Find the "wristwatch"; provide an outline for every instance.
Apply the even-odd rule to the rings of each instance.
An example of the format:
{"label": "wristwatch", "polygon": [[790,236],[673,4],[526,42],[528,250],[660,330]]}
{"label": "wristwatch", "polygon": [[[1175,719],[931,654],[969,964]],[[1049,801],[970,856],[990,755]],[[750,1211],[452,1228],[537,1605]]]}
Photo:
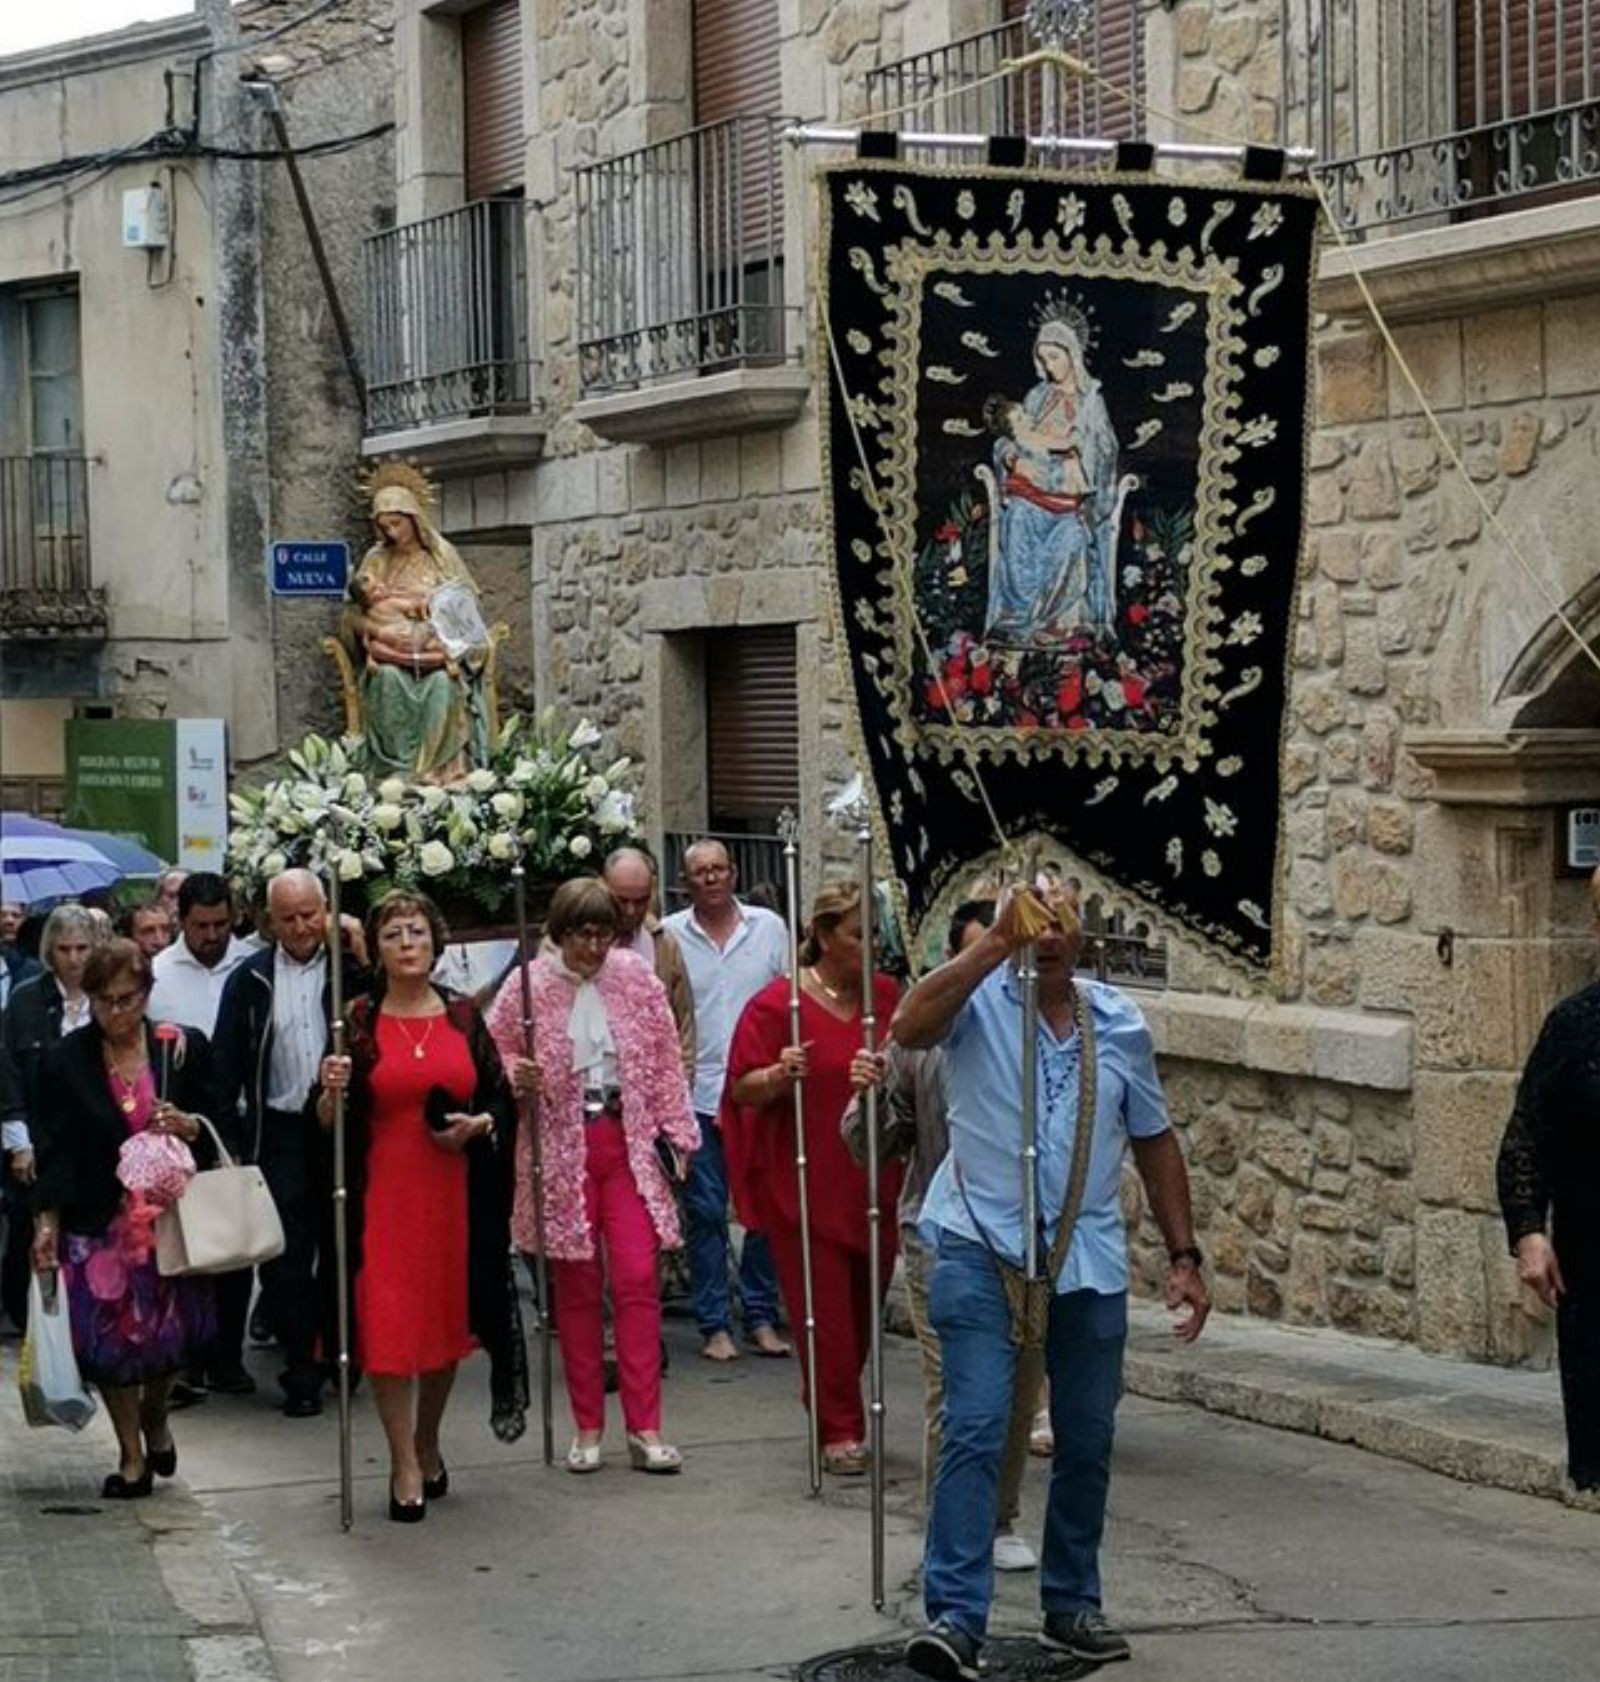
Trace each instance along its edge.
{"label": "wristwatch", "polygon": [[1198,1272],[1204,1265],[1204,1255],[1198,1246],[1191,1245],[1169,1251],[1169,1260],[1174,1267],[1181,1262],[1187,1261],[1191,1263]]}

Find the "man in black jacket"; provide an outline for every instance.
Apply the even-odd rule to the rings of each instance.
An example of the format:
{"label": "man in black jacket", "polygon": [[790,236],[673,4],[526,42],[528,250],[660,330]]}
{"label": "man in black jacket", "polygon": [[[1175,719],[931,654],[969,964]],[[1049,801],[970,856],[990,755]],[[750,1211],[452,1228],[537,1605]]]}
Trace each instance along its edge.
{"label": "man in black jacket", "polygon": [[[317,1123],[305,1106],[328,1043],[331,1000],[327,956],[328,909],[321,884],[313,873],[295,868],[276,876],[268,886],[267,903],[275,944],[246,960],[227,981],[220,1003],[215,1040],[222,1115],[234,1132],[229,1146],[241,1160],[260,1164],[277,1205],[285,1233],[285,1254],[260,1269],[264,1308],[285,1353],[283,1413],[292,1419],[320,1414],[325,1369],[316,1356],[319,1325],[318,1238],[324,1195]],[[219,1280],[217,1365],[241,1364],[251,1279],[248,1271]],[[352,958],[343,958],[346,996],[365,989],[368,977]]]}

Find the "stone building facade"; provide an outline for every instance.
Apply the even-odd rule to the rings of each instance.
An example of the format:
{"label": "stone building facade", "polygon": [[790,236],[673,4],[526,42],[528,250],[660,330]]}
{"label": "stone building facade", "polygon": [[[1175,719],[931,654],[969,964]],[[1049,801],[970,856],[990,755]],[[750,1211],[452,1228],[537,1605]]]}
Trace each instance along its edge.
{"label": "stone building facade", "polygon": [[[1421,0],[1314,7],[1297,0],[1101,0],[1101,27],[1131,16],[1149,135],[1308,143],[1316,149],[1351,248],[1330,239],[1321,258],[1318,405],[1284,771],[1287,966],[1276,991],[1254,993],[1173,937],[1166,989],[1141,993],[1189,1156],[1218,1301],[1228,1311],[1406,1339],[1429,1349],[1503,1360],[1547,1359],[1549,1329],[1518,1295],[1494,1211],[1493,1158],[1520,1066],[1544,1011],[1593,967],[1585,884],[1559,869],[1561,807],[1600,795],[1594,673],[1553,616],[1557,602],[1591,635],[1600,605],[1589,534],[1600,527],[1596,394],[1600,392],[1600,197],[1574,190],[1509,197],[1480,182],[1439,181],[1438,129],[1451,98],[1399,99],[1433,58]],[[519,35],[528,392],[513,401],[372,431],[364,448],[416,454],[444,475],[446,529],[527,561],[532,589],[527,634],[538,696],[591,714],[646,766],[648,807],[660,836],[709,822],[707,674],[736,634],[771,625],[793,633],[802,844],[813,876],[834,847],[823,805],[850,772],[821,546],[814,352],[805,335],[811,232],[804,159],[778,148],[783,264],[766,270],[764,330],[715,359],[627,295],[671,267],[673,225],[643,222],[622,180],[670,180],[675,146],[704,118],[711,65],[695,45],[728,9],[708,0],[522,0]],[[775,0],[763,9],[778,67],[755,115],[848,120],[882,105],[894,65],[965,75],[1013,11],[998,0]],[[402,226],[457,213],[466,202],[462,5],[399,0],[396,200]],[[1367,314],[1353,271],[1362,270],[1443,429],[1447,451]],[[1373,158],[1379,146],[1409,147],[1415,202],[1399,203]],[[1147,1221],[1135,1235],[1142,1282],[1155,1286],[1161,1258]],[[1529,567],[1516,563],[1485,509],[1496,513]],[[1320,40],[1313,20],[1331,9],[1340,32]],[[1403,107],[1415,132],[1388,132]]]}
{"label": "stone building facade", "polygon": [[[303,168],[335,274],[358,323],[362,239],[393,200],[390,0],[368,0],[278,35],[305,8],[280,0],[198,0],[193,14],[0,60],[0,150],[8,170],[62,168],[0,193],[0,311],[10,359],[0,383],[0,605],[0,763],[8,804],[57,810],[62,793],[62,721],[75,715],[224,718],[235,765],[265,760],[312,724],[334,719],[332,672],[315,648],[327,609],[277,601],[268,593],[264,549],[271,538],[363,538],[356,488],[362,413],[346,378],[293,194],[258,96],[240,78],[260,61],[276,82],[296,146],[375,130],[361,145],[305,157]],[[158,187],[170,218],[165,242],[143,251],[123,244],[124,193]]]}

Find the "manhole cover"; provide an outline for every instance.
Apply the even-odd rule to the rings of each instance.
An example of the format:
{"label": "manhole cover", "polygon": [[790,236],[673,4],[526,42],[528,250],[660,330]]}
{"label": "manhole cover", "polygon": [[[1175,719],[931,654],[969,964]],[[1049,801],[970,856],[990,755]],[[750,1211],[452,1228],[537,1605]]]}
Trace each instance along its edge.
{"label": "manhole cover", "polygon": [[[1044,1652],[1033,1639],[1001,1636],[984,1644],[985,1682],[1066,1682],[1089,1675],[1096,1667],[1078,1660]],[[924,1682],[903,1661],[903,1641],[888,1645],[859,1648],[831,1653],[802,1665],[798,1672],[799,1682]]]}

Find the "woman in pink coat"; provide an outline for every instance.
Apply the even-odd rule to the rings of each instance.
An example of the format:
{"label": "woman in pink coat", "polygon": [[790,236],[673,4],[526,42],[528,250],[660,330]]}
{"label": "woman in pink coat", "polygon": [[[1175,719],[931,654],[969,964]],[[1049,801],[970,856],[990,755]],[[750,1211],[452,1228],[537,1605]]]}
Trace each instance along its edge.
{"label": "woman in pink coat", "polygon": [[[599,1470],[604,1420],[602,1291],[610,1281],[619,1387],[631,1465],[642,1472],[677,1473],[683,1464],[678,1450],[661,1438],[658,1249],[682,1241],[664,1157],[679,1177],[700,1140],[668,998],[650,965],[631,952],[612,949],[618,918],[608,889],[595,877],[563,883],[552,898],[546,932],[558,951],[529,965],[535,1057],[522,1056],[520,978],[514,970],[503,985],[487,1019],[516,1092],[538,1098],[544,1184],[543,1225],[555,1294],[560,1302],[558,1337],[576,1434],[567,1456],[568,1469],[579,1474]],[[519,1130],[513,1238],[525,1253],[537,1250],[530,1137]]]}

